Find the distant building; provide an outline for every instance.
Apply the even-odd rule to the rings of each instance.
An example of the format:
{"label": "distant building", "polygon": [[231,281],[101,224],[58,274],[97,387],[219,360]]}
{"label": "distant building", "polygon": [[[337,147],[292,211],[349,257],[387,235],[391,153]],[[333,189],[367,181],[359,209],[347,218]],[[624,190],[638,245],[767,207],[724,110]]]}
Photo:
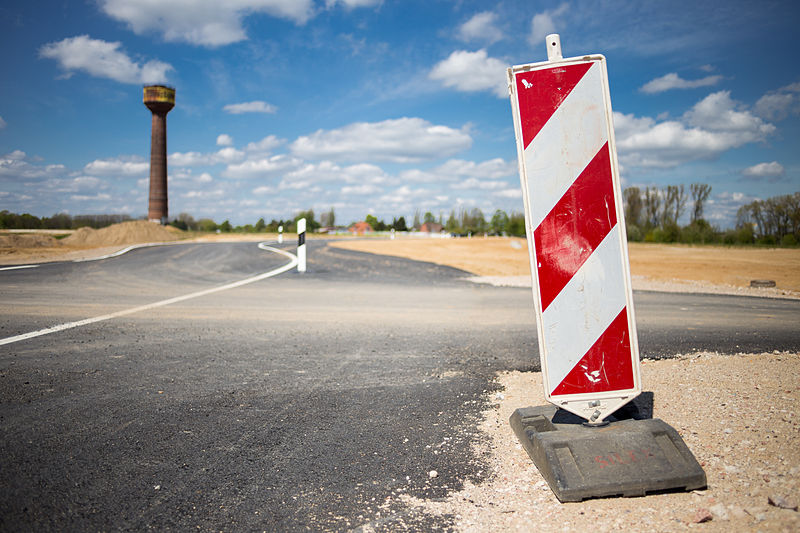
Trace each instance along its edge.
{"label": "distant building", "polygon": [[426,222],[421,225],[420,231],[426,233],[440,233],[444,229],[443,225],[435,222]]}
{"label": "distant building", "polygon": [[370,224],[363,221],[352,224],[348,229],[349,232],[354,235],[363,235],[367,233],[371,233],[374,231]]}

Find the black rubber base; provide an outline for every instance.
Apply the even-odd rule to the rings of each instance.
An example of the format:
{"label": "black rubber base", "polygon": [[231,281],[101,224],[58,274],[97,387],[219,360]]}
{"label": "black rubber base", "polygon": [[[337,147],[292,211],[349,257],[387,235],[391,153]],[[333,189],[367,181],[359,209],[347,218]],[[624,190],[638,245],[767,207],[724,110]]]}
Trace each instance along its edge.
{"label": "black rubber base", "polygon": [[700,489],[706,486],[706,475],[693,455],[675,430],[660,419],[640,418],[635,405],[617,418],[612,415],[609,424],[598,427],[587,427],[579,417],[558,409],[553,404],[516,409],[509,421],[517,436],[560,502],[579,501],[590,498],[615,496],[632,497],[654,492]]}

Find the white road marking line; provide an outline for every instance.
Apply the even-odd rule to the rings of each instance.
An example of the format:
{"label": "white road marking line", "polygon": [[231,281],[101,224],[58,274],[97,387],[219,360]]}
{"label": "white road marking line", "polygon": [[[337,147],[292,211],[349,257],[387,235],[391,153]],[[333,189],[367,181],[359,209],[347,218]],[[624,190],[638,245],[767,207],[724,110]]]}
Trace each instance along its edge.
{"label": "white road marking line", "polygon": [[40,265],[23,265],[6,267],[0,268],[0,271],[10,270],[36,268],[40,266]]}
{"label": "white road marking line", "polygon": [[135,249],[147,247],[164,246],[178,244],[183,244],[179,241],[173,241],[171,242],[147,243],[132,245],[113,253],[101,256],[91,258],[77,259],[73,260],[73,262],[83,262],[96,261],[120,256]]}
{"label": "white road marking line", "polygon": [[73,322],[66,323],[16,336],[0,339],[0,345],[9,344],[65,330],[83,326],[124,316],[139,312],[156,308],[218,292],[235,288],[281,274],[295,267],[298,261],[296,256],[286,251],[271,247],[265,243],[261,243],[257,246],[263,250],[276,252],[290,258],[290,262],[283,266],[268,272],[246,279],[205,290],[176,297],[104,315]]}

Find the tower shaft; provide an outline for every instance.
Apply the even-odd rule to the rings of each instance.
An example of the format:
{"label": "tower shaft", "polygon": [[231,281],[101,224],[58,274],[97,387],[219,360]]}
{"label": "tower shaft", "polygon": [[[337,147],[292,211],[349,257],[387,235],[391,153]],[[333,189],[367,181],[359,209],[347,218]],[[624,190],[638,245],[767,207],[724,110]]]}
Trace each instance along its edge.
{"label": "tower shaft", "polygon": [[167,154],[166,141],[167,137],[166,126],[166,112],[152,112],[151,138],[150,181],[148,219],[153,222],[165,224],[168,218],[167,160]]}

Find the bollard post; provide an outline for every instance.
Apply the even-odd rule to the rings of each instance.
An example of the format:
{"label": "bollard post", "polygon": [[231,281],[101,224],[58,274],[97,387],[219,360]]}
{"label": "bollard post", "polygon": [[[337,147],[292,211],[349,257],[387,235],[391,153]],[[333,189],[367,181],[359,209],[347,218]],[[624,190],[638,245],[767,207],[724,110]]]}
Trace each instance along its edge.
{"label": "bollard post", "polygon": [[302,218],[297,221],[298,245],[297,251],[298,263],[298,272],[302,273],[306,272],[306,246],[305,242],[306,232],[306,218]]}
{"label": "bollard post", "polygon": [[283,242],[283,227],[282,225],[278,227],[278,244],[282,244]]}

